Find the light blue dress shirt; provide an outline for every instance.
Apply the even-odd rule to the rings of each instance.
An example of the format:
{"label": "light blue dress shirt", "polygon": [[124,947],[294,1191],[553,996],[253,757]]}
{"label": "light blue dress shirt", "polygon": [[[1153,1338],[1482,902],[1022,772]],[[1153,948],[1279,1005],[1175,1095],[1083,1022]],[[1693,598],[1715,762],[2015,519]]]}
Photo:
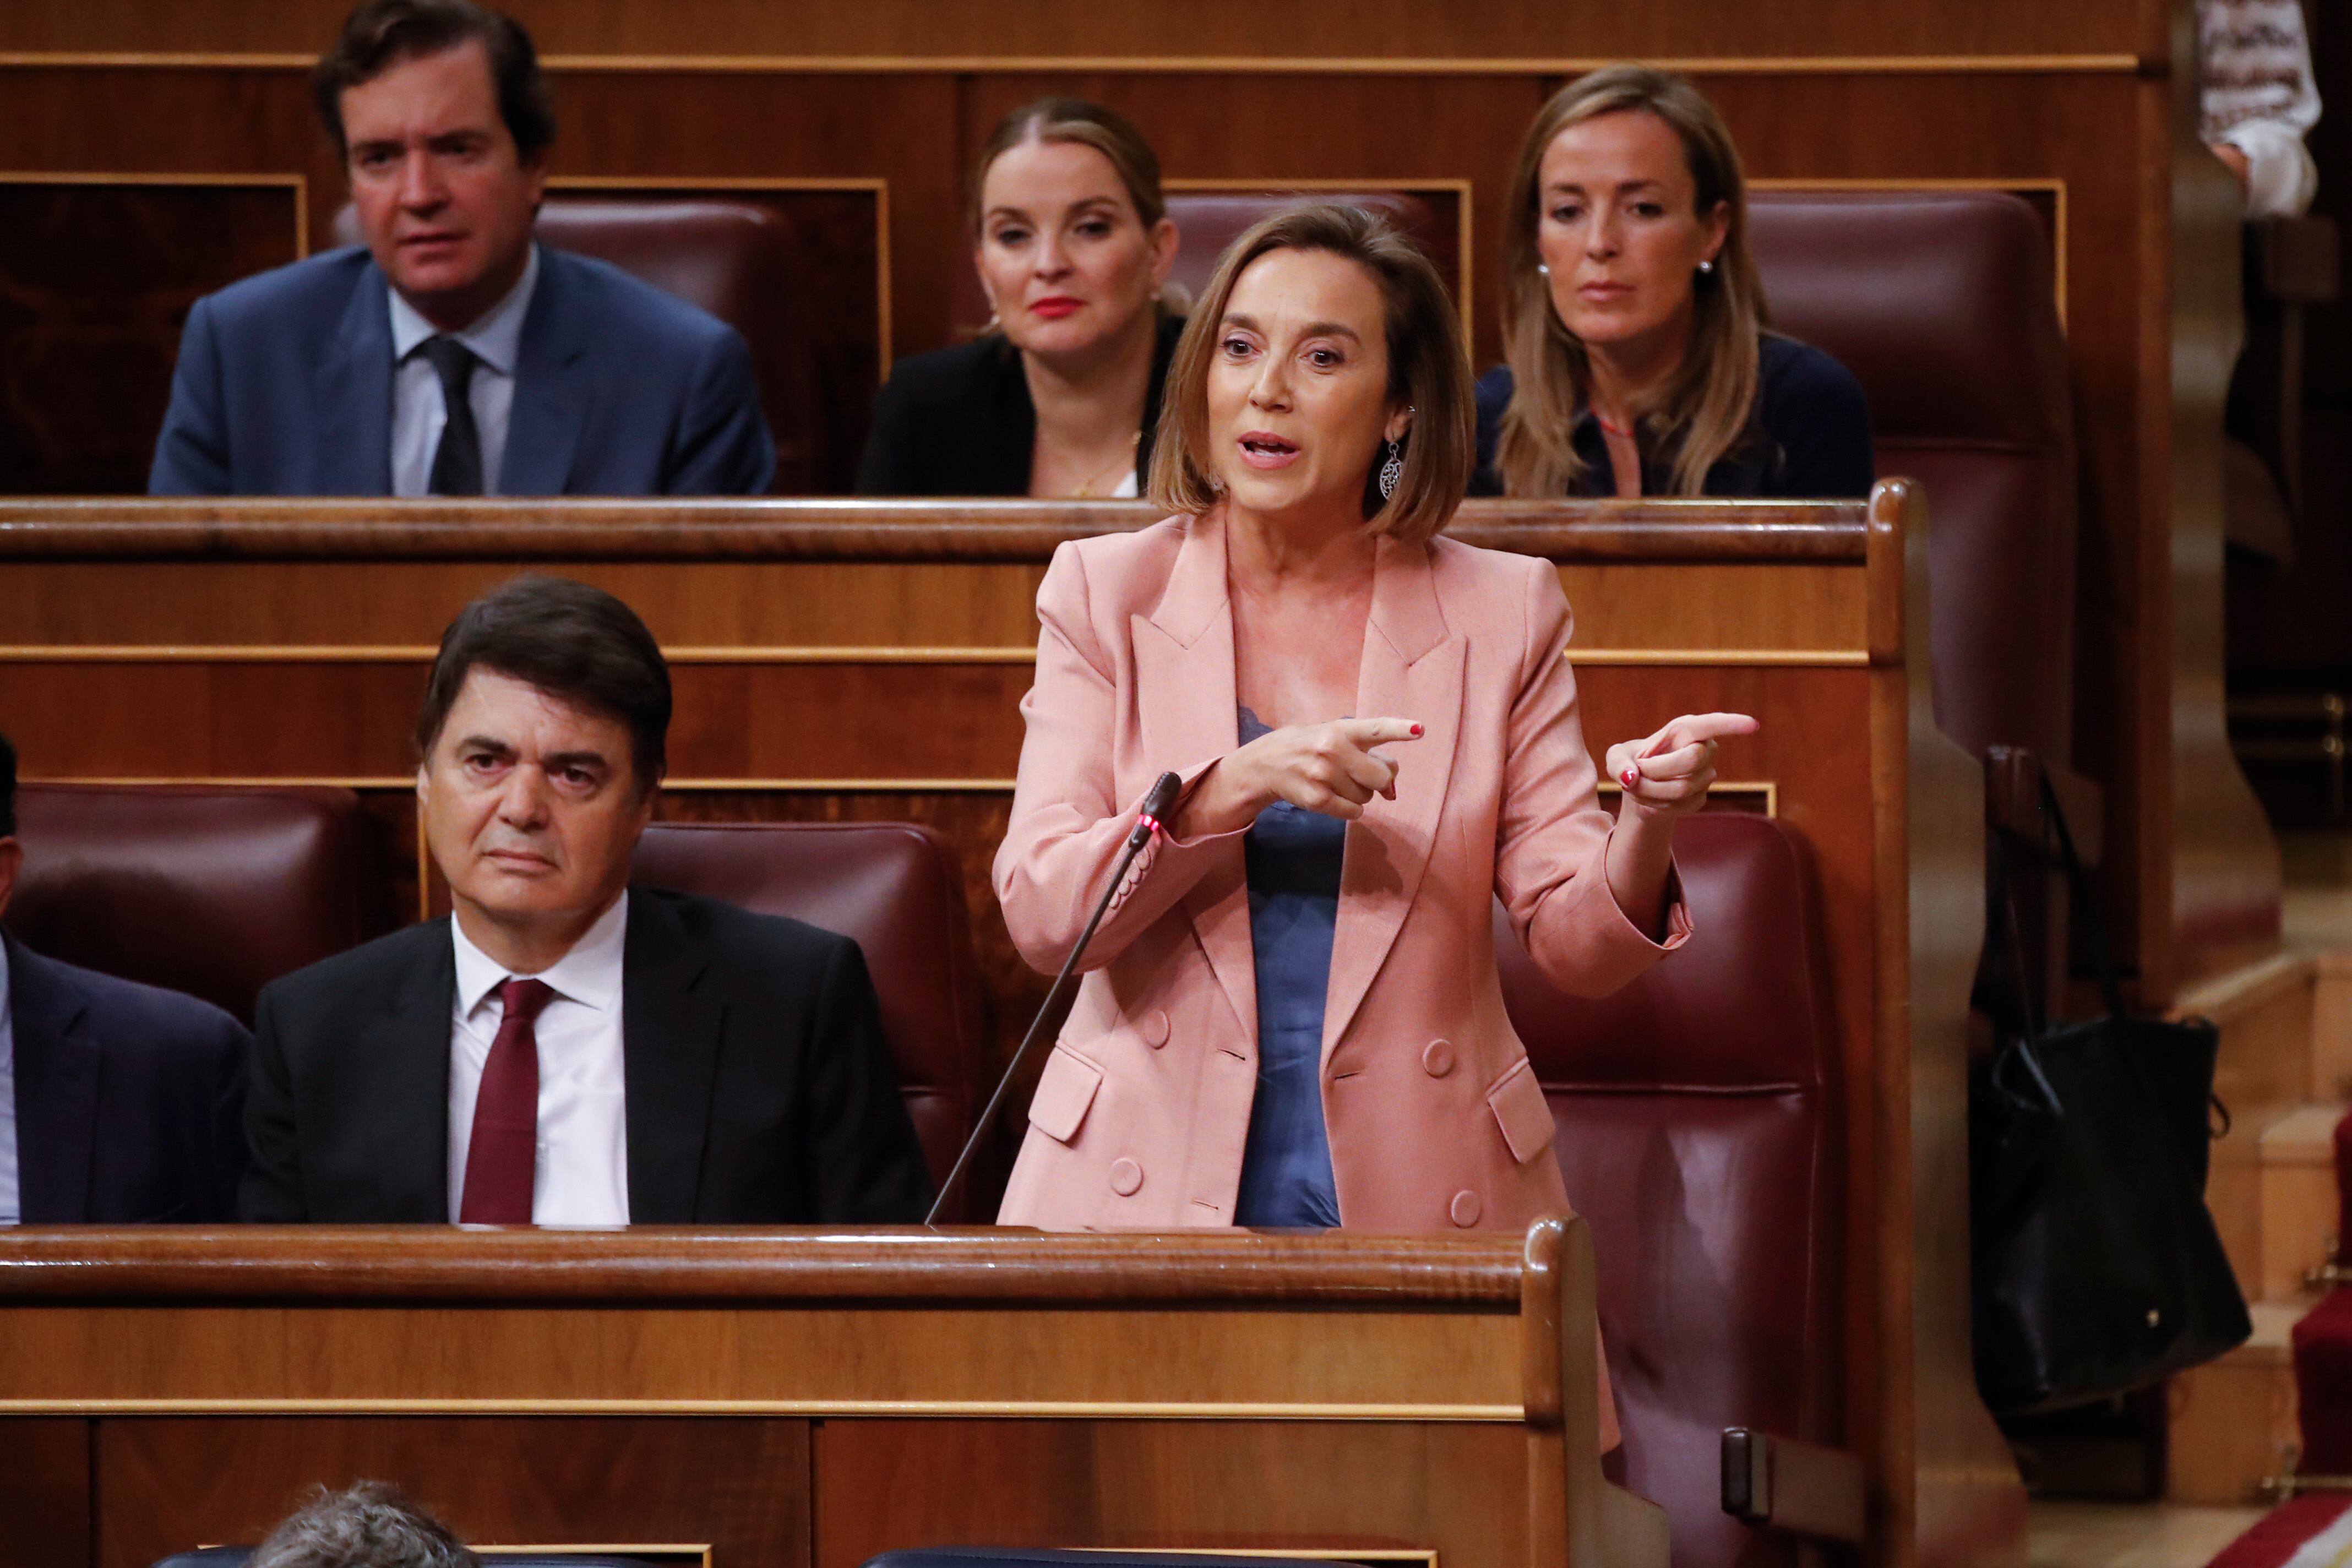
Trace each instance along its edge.
{"label": "light blue dress shirt", "polygon": [[[391,450],[393,493],[399,498],[427,495],[432,468],[446,415],[441,381],[420,346],[439,331],[394,289],[388,289],[391,328],[395,361]],[[470,378],[467,397],[479,436],[485,495],[498,495],[515,387],[520,339],[540,272],[540,248],[533,244],[522,276],[507,296],[467,328],[452,334],[480,361]]]}
{"label": "light blue dress shirt", "polygon": [[21,1218],[21,1206],[16,1099],[14,1092],[13,1008],[5,945],[0,942],[0,1224],[17,1224]]}

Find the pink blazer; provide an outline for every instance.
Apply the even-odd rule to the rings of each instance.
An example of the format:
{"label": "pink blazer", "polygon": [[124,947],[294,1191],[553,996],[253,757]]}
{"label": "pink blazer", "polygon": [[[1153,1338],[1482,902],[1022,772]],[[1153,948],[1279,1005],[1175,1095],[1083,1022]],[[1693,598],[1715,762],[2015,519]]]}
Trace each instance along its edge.
{"label": "pink blazer", "polygon": [[[1523,1226],[1567,1207],[1549,1107],[1504,1009],[1492,949],[1491,898],[1499,892],[1517,936],[1553,983],[1580,995],[1609,993],[1688,936],[1688,910],[1674,898],[1664,947],[1629,922],[1607,886],[1601,861],[1612,818],[1601,807],[1567,658],[1571,616],[1549,563],[1439,540],[1423,548],[1381,543],[1353,713],[1419,721],[1423,737],[1389,749],[1400,765],[1394,802],[1378,798],[1348,827],[1322,1043],[1324,1106],[1339,1210],[1346,1226],[1395,1234]],[[1255,1081],[1256,1004],[1242,837],[1232,834],[1149,848],[1089,947],[1075,1006],[1043,1070],[999,1222],[1061,1228],[1173,1228],[1232,1224]],[[1060,547],[1038,594],[1041,633],[1015,798],[992,876],[1013,941],[1033,966],[1052,973],[1074,944],[1152,781],[1172,768],[1190,784],[1237,742],[1234,660],[1223,517],[1215,511]]]}

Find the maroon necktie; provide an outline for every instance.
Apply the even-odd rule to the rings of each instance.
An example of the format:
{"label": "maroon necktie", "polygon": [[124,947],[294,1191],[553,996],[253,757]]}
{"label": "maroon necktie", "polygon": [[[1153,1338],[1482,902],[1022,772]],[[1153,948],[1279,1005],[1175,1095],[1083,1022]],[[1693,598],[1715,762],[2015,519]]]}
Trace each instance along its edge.
{"label": "maroon necktie", "polygon": [[540,1076],[533,1021],[553,992],[537,979],[508,979],[499,985],[505,1010],[482,1073],[474,1115],[458,1221],[467,1224],[527,1225],[532,1222]]}

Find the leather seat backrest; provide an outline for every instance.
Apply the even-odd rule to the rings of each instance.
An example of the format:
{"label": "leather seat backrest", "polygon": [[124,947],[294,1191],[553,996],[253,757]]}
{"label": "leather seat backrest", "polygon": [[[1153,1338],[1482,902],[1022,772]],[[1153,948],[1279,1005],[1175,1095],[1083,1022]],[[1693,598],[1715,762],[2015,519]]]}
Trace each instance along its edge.
{"label": "leather seat backrest", "polygon": [[1922,480],[1930,514],[1933,665],[1939,726],[1979,755],[1992,743],[2024,747],[2062,764],[2070,757],[2077,500],[2070,384],[2047,234],[2031,205],[2006,192],[1759,192],[1751,195],[1750,230],[1774,328],[1827,351],[1859,378],[1872,405],[1878,474]]}
{"label": "leather seat backrest", "polygon": [[[876,365],[846,363],[806,312],[814,280],[835,262],[778,207],[715,196],[650,198],[558,195],[546,197],[536,222],[537,237],[556,247],[603,260],[704,310],[738,330],[751,348],[766,419],[776,447],[777,471],[772,492],[786,495],[847,493],[864,440]],[[337,215],[332,230],[339,244],[359,243],[357,218],[348,205]]]}
{"label": "leather seat backrest", "polygon": [[9,932],[37,952],[90,969],[197,995],[251,1023],[257,994],[267,982],[358,944],[381,925],[383,889],[360,800],[347,789],[21,784],[16,803],[25,867],[5,917]]}
{"label": "leather seat backrest", "polygon": [[[1261,192],[1167,192],[1168,215],[1179,229],[1179,249],[1168,280],[1189,300],[1201,297],[1226,247],[1250,226],[1269,214],[1306,201],[1330,202],[1361,207],[1381,215],[1414,239],[1430,258],[1458,300],[1462,288],[1460,236],[1456,226],[1436,203],[1412,192],[1380,191],[1302,193],[1276,189]],[[957,268],[954,300],[955,320],[966,332],[981,331],[990,315],[986,297],[971,265]]]}
{"label": "leather seat backrest", "polygon": [[892,823],[781,823],[714,825],[658,823],[648,828],[636,849],[632,879],[638,882],[720,900],[761,913],[786,915],[857,941],[879,997],[884,1028],[901,1090],[923,1145],[934,1184],[942,1182],[970,1129],[984,1084],[982,1016],[963,889],[955,854],[936,834],[918,825]]}
{"label": "leather seat backrest", "polygon": [[1677,1568],[1795,1563],[1789,1542],[1731,1521],[1719,1509],[1719,1430],[1732,1425],[1824,1443],[1841,1439],[1843,1181],[1833,1131],[1834,1050],[1806,872],[1795,837],[1769,817],[1723,810],[1687,818],[1676,828],[1676,859],[1695,927],[1690,941],[1610,998],[1582,1001],[1558,991],[1533,966],[1496,909],[1496,949],[1506,1003],[1554,1112],[1557,1152],[1572,1207],[1591,1223],[1596,1248],[1601,1321],[1626,1440],[1627,1485],[1668,1509]]}

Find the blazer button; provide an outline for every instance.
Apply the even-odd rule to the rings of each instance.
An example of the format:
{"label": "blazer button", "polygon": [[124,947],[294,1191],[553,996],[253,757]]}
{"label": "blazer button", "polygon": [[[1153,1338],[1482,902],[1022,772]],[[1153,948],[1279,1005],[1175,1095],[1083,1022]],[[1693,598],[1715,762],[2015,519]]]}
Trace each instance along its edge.
{"label": "blazer button", "polygon": [[1140,1023],[1140,1030],[1144,1039],[1155,1050],[1163,1047],[1170,1037],[1171,1029],[1169,1018],[1164,1011],[1155,1010],[1144,1016]]}
{"label": "blazer button", "polygon": [[1120,1196],[1133,1195],[1143,1183],[1143,1173],[1139,1165],[1130,1158],[1121,1157],[1114,1162],[1110,1167],[1109,1181],[1113,1191]]}
{"label": "blazer button", "polygon": [[1449,1040],[1439,1038],[1430,1043],[1425,1048],[1422,1058],[1425,1072],[1433,1078],[1443,1078],[1451,1071],[1454,1064],[1454,1050]]}
{"label": "blazer button", "polygon": [[1483,1205],[1478,1193],[1465,1189],[1455,1194],[1449,1206],[1450,1217],[1457,1226],[1467,1228],[1475,1226],[1481,1216]]}

